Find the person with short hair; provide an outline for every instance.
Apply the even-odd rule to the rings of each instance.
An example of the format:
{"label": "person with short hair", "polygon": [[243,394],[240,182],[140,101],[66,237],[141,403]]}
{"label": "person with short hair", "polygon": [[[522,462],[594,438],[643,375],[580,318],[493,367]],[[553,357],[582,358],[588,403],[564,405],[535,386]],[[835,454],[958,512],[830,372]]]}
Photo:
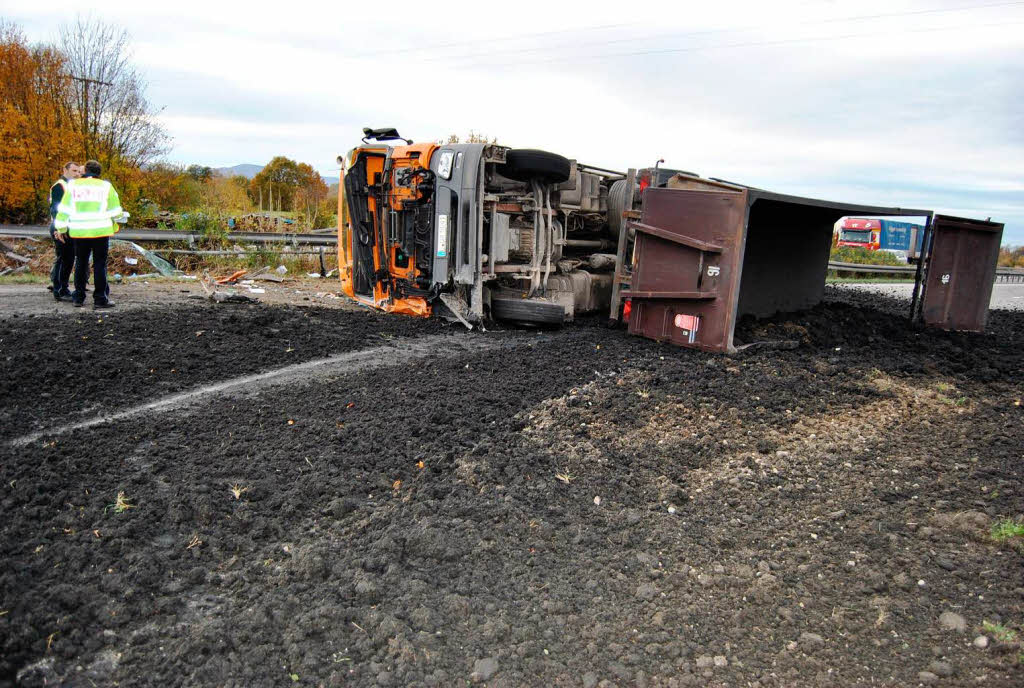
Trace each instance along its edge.
{"label": "person with short hair", "polygon": [[73,305],[78,308],[84,306],[90,254],[93,261],[93,289],[94,309],[105,309],[115,307],[110,300],[106,268],[110,237],[120,230],[115,220],[127,216],[121,207],[118,193],[110,182],[100,179],[102,168],[99,162],[90,159],[85,165],[83,177],[69,182],[54,223],[56,228],[75,240],[75,259]]}
{"label": "person with short hair", "polygon": [[56,301],[70,300],[69,280],[73,269],[75,258],[73,239],[57,231],[53,224],[57,214],[57,209],[66,191],[68,182],[81,177],[81,170],[78,164],[72,161],[66,163],[62,170],[62,176],[52,186],[50,190],[50,235],[54,242],[55,260],[50,273],[52,295]]}

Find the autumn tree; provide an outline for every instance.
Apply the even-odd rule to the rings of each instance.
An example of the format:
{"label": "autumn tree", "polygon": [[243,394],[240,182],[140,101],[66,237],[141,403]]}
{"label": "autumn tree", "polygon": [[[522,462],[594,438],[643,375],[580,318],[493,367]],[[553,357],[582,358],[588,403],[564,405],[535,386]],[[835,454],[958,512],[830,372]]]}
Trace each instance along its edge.
{"label": "autumn tree", "polygon": [[301,214],[304,221],[311,229],[316,227],[323,212],[328,193],[328,188],[319,173],[306,163],[300,163],[297,168],[299,175],[299,184],[295,193],[295,211]]}
{"label": "autumn tree", "polygon": [[273,210],[291,210],[293,206],[293,199],[295,191],[298,187],[300,178],[298,165],[295,161],[283,156],[275,156],[250,182],[249,197],[254,202],[260,201],[261,207]]}
{"label": "autumn tree", "polygon": [[448,136],[446,140],[439,140],[438,145],[464,143],[480,143],[493,145],[497,143],[497,137],[489,137],[471,129],[468,135],[462,140],[458,134],[452,134]]}
{"label": "autumn tree", "polygon": [[70,82],[65,73],[66,62],[59,52],[48,46],[30,46],[19,29],[11,23],[0,21],[0,132],[3,142],[0,152],[0,214],[7,219],[41,220],[47,215],[49,186],[55,181],[64,163],[75,158],[80,152],[80,141],[71,124],[72,111],[67,107],[67,96],[70,91]]}
{"label": "autumn tree", "polygon": [[197,207],[201,202],[201,183],[188,174],[181,166],[164,163],[157,163],[147,167],[142,176],[141,195],[155,203],[161,209],[176,211],[183,211]]}
{"label": "autumn tree", "polygon": [[[241,185],[236,178],[231,178],[216,174],[212,174],[201,183],[200,190],[201,205],[219,215],[243,214],[251,211],[252,205],[247,193],[247,185]],[[248,180],[243,177],[242,178],[247,184]]]}
{"label": "autumn tree", "polygon": [[145,183],[141,169],[168,150],[169,140],[145,97],[145,82],[131,65],[127,33],[93,19],[81,20],[62,28],[58,45],[30,45],[16,25],[0,20],[0,133],[3,143],[0,149],[0,219],[43,222],[47,217],[49,186],[56,180],[64,163],[94,158],[102,162],[105,175],[117,183],[123,203],[130,209]]}
{"label": "autumn tree", "polygon": [[145,81],[131,64],[130,38],[127,32],[97,19],[79,17],[75,22],[61,27],[58,47],[65,60],[67,73],[71,81],[70,106],[75,115],[72,120],[75,129],[81,138],[85,157],[99,160],[105,169],[139,168],[153,161],[169,150],[170,139],[156,117],[157,113],[145,98]]}

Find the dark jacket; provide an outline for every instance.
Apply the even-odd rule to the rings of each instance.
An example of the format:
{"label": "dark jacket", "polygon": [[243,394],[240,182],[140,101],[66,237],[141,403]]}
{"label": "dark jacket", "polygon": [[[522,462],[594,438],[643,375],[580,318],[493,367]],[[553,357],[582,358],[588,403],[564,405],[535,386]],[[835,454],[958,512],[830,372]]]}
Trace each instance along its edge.
{"label": "dark jacket", "polygon": [[[50,213],[51,221],[57,216],[57,209],[63,197],[65,187],[58,182],[56,182],[51,186],[50,193]],[[65,183],[71,181],[62,176],[61,178]]]}

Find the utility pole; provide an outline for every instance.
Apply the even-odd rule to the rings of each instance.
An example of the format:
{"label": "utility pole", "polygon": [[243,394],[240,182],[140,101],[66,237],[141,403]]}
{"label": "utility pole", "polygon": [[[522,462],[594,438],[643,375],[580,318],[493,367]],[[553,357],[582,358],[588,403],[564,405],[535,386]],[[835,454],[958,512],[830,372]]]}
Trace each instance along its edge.
{"label": "utility pole", "polygon": [[110,82],[84,77],[69,75],[72,80],[78,81],[84,83],[84,91],[82,116],[83,124],[82,129],[84,140],[86,157],[92,157],[89,132],[90,84],[109,86],[115,85]]}

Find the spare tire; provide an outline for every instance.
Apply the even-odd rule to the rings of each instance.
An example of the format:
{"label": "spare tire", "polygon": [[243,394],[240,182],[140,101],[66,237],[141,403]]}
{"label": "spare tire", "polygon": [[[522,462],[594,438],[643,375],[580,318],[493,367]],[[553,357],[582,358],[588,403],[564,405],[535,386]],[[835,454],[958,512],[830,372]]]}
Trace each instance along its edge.
{"label": "spare tire", "polygon": [[494,319],[528,324],[558,327],[564,323],[565,312],[563,307],[552,302],[535,299],[526,299],[511,297],[491,297],[491,314]]}
{"label": "spare tire", "polygon": [[569,179],[571,171],[571,161],[563,156],[545,151],[532,149],[515,149],[507,151],[506,163],[498,167],[498,172],[505,177],[518,181],[529,181],[533,179],[537,179],[546,183],[562,183]]}

